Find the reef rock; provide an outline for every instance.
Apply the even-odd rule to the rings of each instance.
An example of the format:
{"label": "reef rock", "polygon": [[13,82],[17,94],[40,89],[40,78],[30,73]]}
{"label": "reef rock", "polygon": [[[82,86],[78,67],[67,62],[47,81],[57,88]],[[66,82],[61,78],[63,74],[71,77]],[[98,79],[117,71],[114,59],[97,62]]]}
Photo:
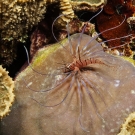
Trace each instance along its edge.
{"label": "reef rock", "polygon": [[105,53],[99,43],[89,36],[84,34],[75,34],[70,37],[69,40],[66,39],[56,44],[51,45],[38,50],[30,65],[20,73],[18,75],[15,80],[15,87],[16,101],[9,116],[3,119],[1,123],[1,135],[58,135],[62,134],[67,135],[115,135],[119,133],[119,130],[124,120],[131,112],[135,111],[135,67],[130,63],[121,58]]}

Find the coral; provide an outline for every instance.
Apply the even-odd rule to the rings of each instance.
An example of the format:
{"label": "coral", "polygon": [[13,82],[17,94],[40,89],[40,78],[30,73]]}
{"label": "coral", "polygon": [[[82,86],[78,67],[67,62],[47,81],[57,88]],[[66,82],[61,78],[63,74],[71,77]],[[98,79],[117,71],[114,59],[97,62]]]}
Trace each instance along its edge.
{"label": "coral", "polygon": [[[74,1],[66,0],[2,0],[0,3],[0,30],[1,34],[0,41],[0,45],[3,51],[1,51],[0,56],[0,62],[4,65],[10,65],[12,62],[16,57],[16,53],[18,42],[20,42],[24,43],[26,40],[28,36],[28,31],[30,31],[32,27],[38,24],[45,16],[46,11],[49,7],[49,5],[51,9],[51,10],[55,10],[55,7],[59,7],[57,11],[54,11],[59,14],[64,14],[64,16],[60,17],[57,21],[56,25],[61,29],[61,27],[65,26],[66,23],[72,21],[73,18],[77,18],[74,12],[77,10],[77,11],[84,10],[84,8],[80,8],[83,6],[81,5],[85,5],[85,10],[94,11],[98,9],[103,5],[105,4],[105,1],[100,1],[93,3],[93,1],[88,1],[86,0],[78,2]],[[55,18],[54,14],[50,14],[52,18]],[[7,52],[11,52],[11,56],[9,56]],[[50,5],[54,5],[52,6],[51,7]],[[7,61],[4,60],[7,59]],[[12,46],[11,44],[12,41]]]}
{"label": "coral", "polygon": [[121,132],[117,135],[134,135],[135,133],[135,112],[130,114],[129,115],[126,119],[124,124],[122,125]]}
{"label": "coral", "polygon": [[[46,0],[17,0],[13,1],[9,0],[3,0],[1,3],[1,9],[2,9],[0,13],[1,23],[0,28],[2,31],[1,36],[6,40],[12,40],[13,38],[17,38],[16,39],[23,42],[25,40],[27,33],[27,31],[39,22],[43,18],[46,11],[47,4],[60,2],[60,8],[61,12],[66,16],[62,17],[63,19],[63,21],[69,22],[69,20],[74,18],[74,12],[72,9],[72,4],[77,3],[73,1],[71,4],[69,0],[61,0],[54,2],[56,1]],[[90,3],[90,2],[85,2],[89,6],[91,7],[97,5],[91,4]],[[98,3],[98,6],[100,6],[104,4],[104,1],[102,1]],[[78,4],[82,3],[84,2],[78,2],[80,3]],[[73,8],[76,10],[77,6],[76,8]],[[91,9],[90,7],[89,11]],[[65,19],[68,18],[70,18],[69,19]]]}
{"label": "coral", "polygon": [[44,14],[46,11],[46,0],[27,0],[23,1],[19,0],[12,0],[14,1],[8,0],[2,0],[0,4],[0,9],[1,7],[0,14],[0,29],[1,33],[0,42],[0,51],[1,49],[0,58],[0,62],[4,65],[10,65],[12,62],[16,57],[16,53],[18,42],[25,42],[25,41],[27,38],[28,37],[27,32],[42,19]]}
{"label": "coral", "polygon": [[65,26],[65,24],[69,23],[74,17],[75,19],[75,15],[74,12],[72,8],[72,6],[69,0],[59,0],[60,2],[60,10],[64,16],[63,16],[57,20],[57,25],[60,26]]}
{"label": "coral", "polygon": [[[107,40],[124,36],[125,35],[132,34],[130,38],[125,39],[121,39],[113,41],[107,43],[108,45],[104,47],[110,48],[108,47],[116,48],[111,50],[110,49],[109,53],[116,54],[129,57],[133,59],[133,57],[135,53],[135,6],[133,2],[134,1],[128,0],[126,1],[115,1],[117,2],[108,1],[108,3],[104,8],[104,12],[100,15],[97,17],[98,27],[100,31],[101,32],[105,30],[113,27],[118,25],[119,22],[122,22],[123,19],[126,14],[126,18],[123,24],[119,27],[115,29],[102,34],[102,37],[106,39]],[[123,44],[125,46],[117,47]],[[117,21],[117,25],[116,23]]]}
{"label": "coral", "polygon": [[[51,5],[47,7],[48,9],[46,15],[46,16],[38,25],[35,29],[31,36],[31,40],[30,53],[32,57],[36,51],[47,44],[54,43],[58,40],[59,41],[67,37],[67,28],[65,27],[67,24],[68,22],[68,30],[70,35],[80,32],[81,32],[85,24],[87,24],[87,28],[85,29],[84,33],[89,35],[92,36],[92,34],[95,30],[95,26],[93,24],[85,22],[85,23],[77,18],[73,11],[81,11],[85,8],[79,8],[78,10],[78,6],[82,4],[83,6],[84,1],[80,2],[74,1],[69,2],[68,0],[62,1],[64,0],[61,0],[60,3],[60,9],[61,13],[65,15],[56,19],[53,28],[54,26],[54,35],[55,35],[57,40],[54,40],[54,38],[52,34],[52,31],[49,30],[52,29],[52,25],[51,25],[59,14],[60,13],[56,14],[59,9],[59,7],[54,9],[52,6]],[[104,4],[105,4],[105,1],[92,3],[92,1],[85,1],[85,7],[87,7],[87,10],[92,11],[94,11],[98,9]],[[49,10],[53,8],[54,10],[54,12],[51,10]],[[73,9],[72,11],[72,7],[74,7]],[[73,6],[76,5],[76,7]],[[50,15],[54,14],[53,15],[53,16]]]}
{"label": "coral", "polygon": [[62,14],[63,14],[65,15],[60,18],[60,20],[59,18],[57,22],[58,24],[57,23],[58,27],[60,24],[60,28],[62,25],[62,27],[66,25],[66,23],[70,22],[70,20],[71,22],[73,18],[76,18],[76,16],[74,12],[81,11],[92,11],[90,12],[96,11],[104,5],[105,5],[107,1],[105,0],[97,0],[99,1],[89,0],[90,1],[86,0],[76,0],[78,1],[74,0],[59,0],[60,2],[60,9]]}
{"label": "coral", "polygon": [[14,83],[12,79],[8,76],[8,73],[5,69],[4,70],[0,64],[0,118],[2,118],[9,113],[10,109],[10,107],[11,107],[14,100],[15,95],[13,94],[14,88]]}
{"label": "coral", "polygon": [[[52,34],[52,33],[53,32],[48,30],[51,29],[51,26],[48,25],[48,21],[45,19],[41,22],[40,22],[34,31],[31,36],[31,42],[30,51],[30,55],[33,56],[38,49],[48,44],[54,43],[57,41],[55,40],[54,39],[54,38]],[[92,36],[92,35],[95,31],[95,25],[88,22],[88,23],[83,22],[78,19],[74,19],[68,23],[68,30],[70,35],[81,32],[85,25],[87,24],[87,28],[86,26],[84,33],[88,35]],[[66,29],[58,29],[55,25],[54,30],[54,35],[56,35],[56,39],[59,41],[66,38],[68,33],[67,33]]]}
{"label": "coral", "polygon": [[[97,18],[96,17],[97,21],[98,30],[101,32],[107,29],[109,29],[115,26],[118,26],[120,22],[122,22],[124,19],[125,15],[127,20],[128,19],[129,20],[133,15],[135,11],[135,7],[132,2],[134,1],[130,0],[113,0],[115,1],[108,0],[108,1],[107,5],[105,5],[104,10]],[[131,26],[130,23],[130,21],[127,21],[129,22],[128,24],[125,20],[124,23],[119,27],[113,30],[108,31],[102,34],[102,37],[106,39],[107,40],[124,36],[128,34],[134,34],[132,35],[133,37],[135,36],[135,32],[133,27],[129,27]],[[131,39],[127,38],[122,40],[121,39],[113,41],[108,42],[108,46],[111,47],[118,46],[129,41]],[[132,21],[131,23],[132,25]]]}
{"label": "coral", "polygon": [[95,11],[99,9],[101,7],[107,3],[107,0],[85,0],[87,1],[83,0],[79,0],[75,1],[77,0],[72,0],[71,2],[73,10],[76,11],[83,11],[81,10],[90,11]]}
{"label": "coral", "polygon": [[1,31],[1,36],[3,40],[10,40],[8,41],[15,39],[19,41],[24,42],[27,34],[28,30],[38,23],[43,17],[43,15],[46,11],[46,0],[31,0],[23,1],[13,0],[15,1],[7,0],[3,0],[1,4],[2,4],[1,8],[2,10],[0,15],[1,15],[2,22],[0,23],[2,24],[1,27],[2,33]]}
{"label": "coral", "polygon": [[134,12],[133,16],[132,16],[128,18],[127,19],[127,24],[128,22],[131,27],[132,29],[132,27],[135,28],[135,14]]}
{"label": "coral", "polygon": [[[122,59],[123,58],[113,56],[104,52],[102,48],[95,39],[87,35],[78,33],[70,36],[69,40],[65,39],[62,41],[39,49],[33,58],[30,65],[19,74],[18,75],[15,80],[15,87],[16,101],[9,116],[4,119],[1,124],[1,135],[10,135],[8,134],[21,135],[56,135],[60,134],[69,135],[107,135],[113,135],[119,133],[120,127],[126,116],[135,110],[134,102],[135,104],[135,67],[130,63]],[[79,44],[79,48],[77,52],[78,42]],[[87,46],[88,41],[92,41],[88,44]]]}
{"label": "coral", "polygon": [[5,66],[6,65],[10,65],[16,57],[17,53],[16,55],[17,46],[16,48],[17,45],[17,42],[15,40],[9,41],[5,41],[7,40],[0,42],[0,63]]}
{"label": "coral", "polygon": [[[77,11],[83,11],[81,10],[90,11],[94,11],[98,9],[107,2],[105,1],[88,1],[90,2],[84,1],[73,1],[69,2],[68,0],[64,1],[61,1],[60,4],[61,13],[65,14],[65,16],[59,17],[56,21],[54,25],[54,27],[58,30],[55,30],[57,40],[62,39],[66,37],[67,35],[66,28],[64,27],[65,25],[66,27],[67,21],[70,28],[71,26],[71,29],[69,29],[71,35],[72,34],[78,32],[80,32],[79,27],[81,28],[82,21],[77,19],[78,18],[74,15],[73,10],[76,12]],[[45,45],[53,42],[51,31],[48,30],[52,28],[47,24],[52,24],[53,22],[54,21],[49,18],[53,14],[55,13],[50,13],[50,15],[46,17],[47,19],[42,21],[37,27],[35,31],[33,33],[31,37],[32,42],[31,47],[31,57],[37,49]],[[113,27],[119,25],[119,23],[123,21],[124,17],[124,16],[119,15],[118,12],[120,13],[119,8],[115,9],[112,5],[116,3],[109,1],[105,7],[103,13],[97,17],[98,27],[101,32],[105,30]],[[134,10],[133,6],[129,6],[129,4],[132,5],[128,2],[122,7],[127,15],[127,21],[125,21],[123,25],[116,29],[107,32],[102,34],[103,37],[108,40],[108,39],[112,38],[125,36],[128,32],[132,30],[132,33],[135,33],[134,28],[134,17],[128,17],[134,14]],[[132,48],[134,43],[135,42],[132,42],[132,38],[130,39],[126,38],[129,40],[122,40],[122,39],[109,42],[108,42],[109,47],[110,47],[118,46],[127,42],[126,46],[113,49],[110,51],[108,51],[109,53],[117,55],[132,56],[133,53],[130,45],[132,44]],[[117,1],[116,6],[122,3],[122,1]],[[59,15],[59,14],[56,16],[54,16],[54,19]],[[55,9],[56,12],[59,9]],[[87,28],[90,29],[90,28],[91,27]],[[72,9],[71,7],[72,4]],[[109,15],[110,17],[107,16]],[[107,47],[108,47],[108,46],[104,46]]]}

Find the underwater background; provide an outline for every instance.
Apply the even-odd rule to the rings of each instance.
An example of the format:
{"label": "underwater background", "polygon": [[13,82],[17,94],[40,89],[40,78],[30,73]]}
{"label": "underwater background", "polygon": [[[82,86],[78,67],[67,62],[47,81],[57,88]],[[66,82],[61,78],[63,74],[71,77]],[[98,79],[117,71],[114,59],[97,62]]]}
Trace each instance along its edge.
{"label": "underwater background", "polygon": [[0,125],[0,135],[58,135],[62,134],[67,135],[135,135],[135,123],[134,125],[135,116],[135,67],[135,0],[47,0],[1,0],[0,3],[0,116],[1,120]]}

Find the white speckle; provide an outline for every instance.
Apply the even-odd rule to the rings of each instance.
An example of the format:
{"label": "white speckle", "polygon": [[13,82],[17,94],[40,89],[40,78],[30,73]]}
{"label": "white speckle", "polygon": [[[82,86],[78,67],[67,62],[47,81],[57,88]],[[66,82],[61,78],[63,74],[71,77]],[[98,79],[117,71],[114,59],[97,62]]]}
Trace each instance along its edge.
{"label": "white speckle", "polygon": [[114,86],[117,87],[119,86],[120,80],[115,80],[115,82]]}
{"label": "white speckle", "polygon": [[57,81],[62,80],[62,75],[57,75],[56,78]]}
{"label": "white speckle", "polygon": [[102,125],[102,129],[106,128],[105,127],[105,125]]}
{"label": "white speckle", "polygon": [[133,109],[134,106],[129,106],[129,109]]}
{"label": "white speckle", "polygon": [[120,80],[115,80],[116,83],[120,83]]}
{"label": "white speckle", "polygon": [[111,128],[110,132],[114,132],[116,130],[112,129]]}
{"label": "white speckle", "polygon": [[131,90],[131,94],[135,94],[135,90]]}
{"label": "white speckle", "polygon": [[115,55],[120,55],[120,52],[118,50],[114,49],[114,51],[112,53]]}
{"label": "white speckle", "polygon": [[122,124],[121,123],[117,121],[116,124],[118,125]]}
{"label": "white speckle", "polygon": [[126,111],[129,112],[131,110],[128,108],[126,108]]}
{"label": "white speckle", "polygon": [[28,86],[32,85],[32,82],[31,82],[29,83],[28,83],[26,87],[30,87]]}
{"label": "white speckle", "polygon": [[118,87],[120,85],[116,83],[115,85],[114,83],[115,87]]}

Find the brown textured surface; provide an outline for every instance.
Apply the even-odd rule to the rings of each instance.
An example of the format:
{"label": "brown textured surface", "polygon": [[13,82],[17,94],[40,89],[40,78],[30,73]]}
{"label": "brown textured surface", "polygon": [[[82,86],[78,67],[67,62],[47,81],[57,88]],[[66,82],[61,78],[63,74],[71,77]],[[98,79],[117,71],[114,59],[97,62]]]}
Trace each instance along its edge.
{"label": "brown textured surface", "polygon": [[[133,5],[132,0],[112,0],[114,1],[108,0],[108,2],[106,6],[105,4],[104,11],[98,16],[97,17],[97,25],[100,32],[106,30],[115,26],[118,26],[124,19],[125,14],[127,18],[131,16],[132,16],[135,11],[135,5]],[[133,34],[135,35],[135,33],[134,28],[130,29],[129,25],[125,19],[125,22],[119,27],[113,30],[109,31],[108,31],[102,34],[103,38],[105,38],[107,40],[115,38],[124,36],[132,33]],[[110,47],[118,46],[124,43],[122,41],[121,39],[119,40],[117,40],[109,42],[108,43]],[[124,41],[128,41],[128,38],[127,40]]]}
{"label": "brown textured surface", "polygon": [[[94,40],[91,45],[87,47],[90,52],[85,54],[86,55],[81,55],[81,59],[86,59],[90,57],[94,57],[106,64],[91,64],[87,65],[87,68],[83,70],[79,73],[74,76],[70,77],[64,82],[66,76],[62,71],[61,66],[65,66],[61,63],[68,64],[73,62],[73,58],[69,53],[69,48],[68,41],[63,41],[64,48],[60,47],[61,44],[53,45],[48,48],[44,48],[39,51],[38,52],[33,60],[32,65],[36,71],[41,72],[46,74],[53,73],[53,75],[41,75],[35,72],[29,67],[28,67],[17,76],[15,84],[16,84],[15,95],[16,93],[16,102],[13,107],[10,115],[4,119],[1,123],[1,135],[31,135],[58,135],[62,134],[67,135],[113,135],[118,133],[121,126],[124,120],[131,112],[135,111],[135,93],[135,82],[134,84],[135,76],[135,67],[131,64],[124,60],[120,58],[112,56],[103,52],[101,46],[97,45],[96,47],[92,47],[98,43]],[[90,37],[86,35],[83,35],[81,42],[80,48],[87,43],[90,39]],[[80,37],[77,33],[76,35],[71,36],[72,44],[76,46]],[[68,95],[64,102],[59,105],[55,107],[46,107],[43,105],[48,105],[52,106],[62,101],[67,93],[68,90],[70,90]],[[50,92],[35,92],[31,90],[42,91],[40,90],[45,90],[54,87]],[[80,114],[82,114],[81,119],[81,125],[78,120]],[[86,89],[81,81],[84,81],[87,87]],[[41,105],[33,100],[32,98],[41,103]],[[63,85],[55,86],[61,82]],[[83,128],[89,131],[91,132],[85,132]],[[82,107],[82,113],[80,113],[81,105]],[[90,97],[89,92],[90,92],[93,99]],[[81,85],[80,89],[78,83]],[[73,77],[76,79],[73,81]],[[90,54],[91,51],[94,52]],[[77,83],[77,79],[79,82]],[[89,84],[85,82],[89,82]]]}

